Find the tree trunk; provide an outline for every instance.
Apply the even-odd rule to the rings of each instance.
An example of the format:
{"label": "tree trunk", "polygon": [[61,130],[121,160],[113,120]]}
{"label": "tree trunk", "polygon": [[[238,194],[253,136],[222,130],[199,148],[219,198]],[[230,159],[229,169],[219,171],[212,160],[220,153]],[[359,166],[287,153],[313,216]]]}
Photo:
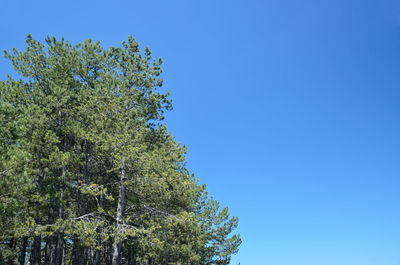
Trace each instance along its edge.
{"label": "tree trunk", "polygon": [[[136,265],[136,249],[134,247],[130,246],[129,248],[128,246],[128,265]],[[131,241],[135,240],[132,237]]]}
{"label": "tree trunk", "polygon": [[84,250],[82,246],[80,246],[79,241],[78,239],[74,239],[73,242],[73,246],[72,251],[73,255],[72,262],[73,265],[82,265],[83,263],[83,258],[84,260],[83,253],[84,255]]}
{"label": "tree trunk", "polygon": [[[41,241],[42,239],[40,235],[34,237],[33,240],[31,248],[30,265],[40,265],[41,263]],[[44,168],[40,166],[39,170],[39,174],[37,182],[37,188],[39,193],[41,192],[44,175]],[[36,216],[35,220],[36,224],[40,223],[40,221]],[[39,215],[39,211],[40,210],[36,209],[36,214]]]}
{"label": "tree trunk", "polygon": [[[63,231],[58,231],[55,236],[55,258],[54,260],[56,265],[64,265],[64,245],[65,247],[64,240],[64,235]],[[62,168],[61,172],[60,189],[60,204],[58,207],[58,211],[56,212],[57,218],[63,220],[64,218],[64,209],[63,202],[64,198],[65,180],[66,175],[67,171],[67,167],[64,165]],[[66,135],[65,136],[64,134],[62,143],[63,145],[63,151],[67,153],[68,147],[68,139]],[[62,116],[62,113],[60,113],[60,116]]]}
{"label": "tree trunk", "polygon": [[55,255],[54,264],[59,265],[63,265],[64,248],[64,244],[63,233],[59,232],[58,232],[55,239],[56,239],[55,250]]}
{"label": "tree trunk", "polygon": [[15,238],[11,238],[8,245],[8,248],[13,254],[8,257],[8,260],[7,265],[14,265],[15,263],[15,256],[16,242]]}
{"label": "tree trunk", "polygon": [[[83,175],[83,181],[86,185],[90,185],[91,163],[91,150],[89,142],[85,139],[81,145],[82,150],[85,154],[85,163],[81,168]],[[88,248],[79,245],[79,239],[74,240],[73,257],[73,265],[87,265],[88,257],[89,256],[88,252]],[[86,194],[80,194],[80,214],[83,215],[87,214],[88,200]]]}
{"label": "tree trunk", "polygon": [[[124,213],[126,201],[126,188],[124,182],[126,177],[125,166],[124,161],[122,164],[120,183],[117,210],[117,234],[121,233],[122,231],[122,225],[121,223]],[[120,264],[121,254],[121,247],[122,239],[117,235],[115,236],[113,250],[112,265],[118,265]]]}
{"label": "tree trunk", "polygon": [[100,250],[98,249],[97,248],[95,256],[94,265],[100,265],[101,263],[101,256],[102,254]]}
{"label": "tree trunk", "polygon": [[85,265],[89,264],[88,263],[89,257],[89,249],[88,247],[84,247],[83,258],[82,264]]}
{"label": "tree trunk", "polygon": [[[55,236],[55,255],[54,260],[56,265],[63,265],[64,255],[64,235],[62,231],[58,231]],[[66,172],[66,168],[64,167],[63,166],[62,172],[61,179],[62,177],[61,184],[61,188],[60,201],[61,205],[59,205],[58,213],[58,217],[59,219],[63,219],[63,206],[62,204],[64,192],[63,190],[64,180]]]}
{"label": "tree trunk", "polygon": [[22,241],[20,247],[20,253],[18,261],[20,265],[25,265],[26,249],[27,249],[28,241],[28,237],[24,237],[23,239],[22,237]]}
{"label": "tree trunk", "polygon": [[40,265],[41,263],[41,236],[35,236],[33,239],[33,241],[31,249],[30,265]]}
{"label": "tree trunk", "polygon": [[[95,250],[94,261],[94,265],[100,265],[101,263],[101,257],[102,253],[101,249],[97,249]],[[99,237],[97,241],[97,247],[101,247],[102,243],[102,241],[100,237]],[[100,228],[99,227],[97,231],[99,233],[97,234],[101,234],[102,233],[102,229]]]}
{"label": "tree trunk", "polygon": [[[98,249],[96,249],[95,256],[94,265],[100,265],[101,263],[102,248],[101,250],[100,248],[102,245],[102,241],[100,235],[97,240],[97,245]],[[104,198],[103,192],[100,196],[99,203],[101,208],[103,208],[103,204]],[[97,232],[98,234],[102,234],[102,227],[98,227]],[[104,185],[104,174],[102,174],[102,180],[101,185],[105,186]],[[102,219],[101,216],[100,218]]]}
{"label": "tree trunk", "polygon": [[52,252],[53,247],[52,246],[53,236],[49,236],[46,238],[45,253],[45,258],[44,263],[47,264],[52,264],[54,259],[53,256],[53,250]]}
{"label": "tree trunk", "polygon": [[[56,240],[55,235],[50,235],[46,237],[45,250],[45,257],[44,261],[45,265],[50,264],[54,264],[55,260],[55,256]],[[48,213],[48,224],[53,224],[55,219],[56,219],[56,214],[53,208],[54,207],[50,207]],[[55,184],[53,180],[52,182],[52,187],[53,191],[55,188]]]}

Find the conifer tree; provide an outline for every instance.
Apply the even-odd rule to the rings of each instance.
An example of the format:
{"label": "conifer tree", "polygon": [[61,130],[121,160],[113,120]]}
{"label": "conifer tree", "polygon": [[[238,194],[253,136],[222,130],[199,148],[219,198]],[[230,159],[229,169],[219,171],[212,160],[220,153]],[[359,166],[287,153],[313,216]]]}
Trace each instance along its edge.
{"label": "conifer tree", "polygon": [[44,45],[28,35],[26,41],[27,49],[23,51],[14,50],[5,54],[21,78],[16,80],[10,76],[0,84],[0,264],[25,264],[29,260],[31,265],[48,264],[75,264],[80,265],[119,264],[229,264],[231,255],[236,252],[241,242],[240,236],[231,234],[238,221],[236,217],[230,218],[227,208],[220,210],[218,202],[209,197],[205,189],[185,167],[186,148],[176,142],[163,123],[165,111],[172,109],[169,93],[161,92],[161,59],[154,59],[148,47],[141,53],[138,43],[131,37],[119,47],[103,48],[100,43],[88,40],[74,46],[63,39],[47,37]]}

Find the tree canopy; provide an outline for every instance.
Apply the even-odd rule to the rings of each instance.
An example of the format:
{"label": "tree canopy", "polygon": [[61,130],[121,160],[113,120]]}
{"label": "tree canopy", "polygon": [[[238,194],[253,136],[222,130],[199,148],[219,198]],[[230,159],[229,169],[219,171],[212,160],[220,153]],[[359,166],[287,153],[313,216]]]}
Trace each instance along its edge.
{"label": "tree canopy", "polygon": [[193,265],[218,264],[229,264],[231,255],[236,253],[241,242],[240,236],[231,232],[238,226],[238,218],[230,216],[227,208],[220,208],[219,203],[209,196],[204,185],[200,185],[185,165],[186,148],[175,141],[163,122],[165,112],[173,108],[168,94],[160,91],[163,81],[160,77],[162,60],[153,58],[149,48],[140,51],[138,43],[131,37],[119,47],[103,48],[100,43],[89,40],[73,45],[64,39],[58,40],[54,37],[46,37],[44,44],[27,35],[25,51],[4,52],[20,79],[9,77],[0,83],[0,264],[71,264],[84,265],[113,264],[189,264]]}

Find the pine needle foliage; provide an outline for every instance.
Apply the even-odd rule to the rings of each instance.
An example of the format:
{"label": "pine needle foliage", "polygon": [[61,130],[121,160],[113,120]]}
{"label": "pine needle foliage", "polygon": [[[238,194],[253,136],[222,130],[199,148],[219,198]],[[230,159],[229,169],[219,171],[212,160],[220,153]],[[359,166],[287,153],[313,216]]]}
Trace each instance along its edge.
{"label": "pine needle foliage", "polygon": [[161,91],[162,58],[154,58],[148,48],[140,51],[138,42],[131,36],[119,47],[103,48],[100,43],[89,40],[73,45],[64,39],[58,40],[54,37],[46,37],[44,44],[27,35],[25,51],[4,52],[20,79],[9,77],[0,82],[0,264],[70,264],[85,265],[116,264],[186,264],[190,265],[229,264],[231,255],[236,253],[241,242],[240,236],[232,233],[238,224],[238,219],[230,216],[227,208],[220,209],[218,202],[212,199],[185,166],[186,147],[177,142],[167,129],[164,121],[164,113],[172,109],[169,93]]}

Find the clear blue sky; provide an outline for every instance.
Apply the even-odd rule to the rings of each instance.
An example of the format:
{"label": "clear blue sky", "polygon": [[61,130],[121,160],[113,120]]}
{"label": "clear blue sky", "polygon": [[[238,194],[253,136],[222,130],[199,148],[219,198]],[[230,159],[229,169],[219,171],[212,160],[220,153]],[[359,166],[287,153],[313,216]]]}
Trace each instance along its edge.
{"label": "clear blue sky", "polygon": [[[0,28],[0,49],[23,48],[25,35],[29,33],[42,41],[46,35],[63,36],[75,43],[86,38],[101,40],[104,46],[117,45],[132,34],[143,47],[149,45],[154,55],[163,57],[165,87],[171,90],[175,109],[167,116],[167,125],[178,140],[189,147],[188,166],[208,187],[211,193],[239,217],[243,245],[231,264],[254,265],[400,265],[400,1],[337,0],[305,1],[285,0],[263,1],[81,1],[37,1],[2,0],[1,5]],[[8,61],[0,59],[0,73],[3,78],[10,69]]]}

